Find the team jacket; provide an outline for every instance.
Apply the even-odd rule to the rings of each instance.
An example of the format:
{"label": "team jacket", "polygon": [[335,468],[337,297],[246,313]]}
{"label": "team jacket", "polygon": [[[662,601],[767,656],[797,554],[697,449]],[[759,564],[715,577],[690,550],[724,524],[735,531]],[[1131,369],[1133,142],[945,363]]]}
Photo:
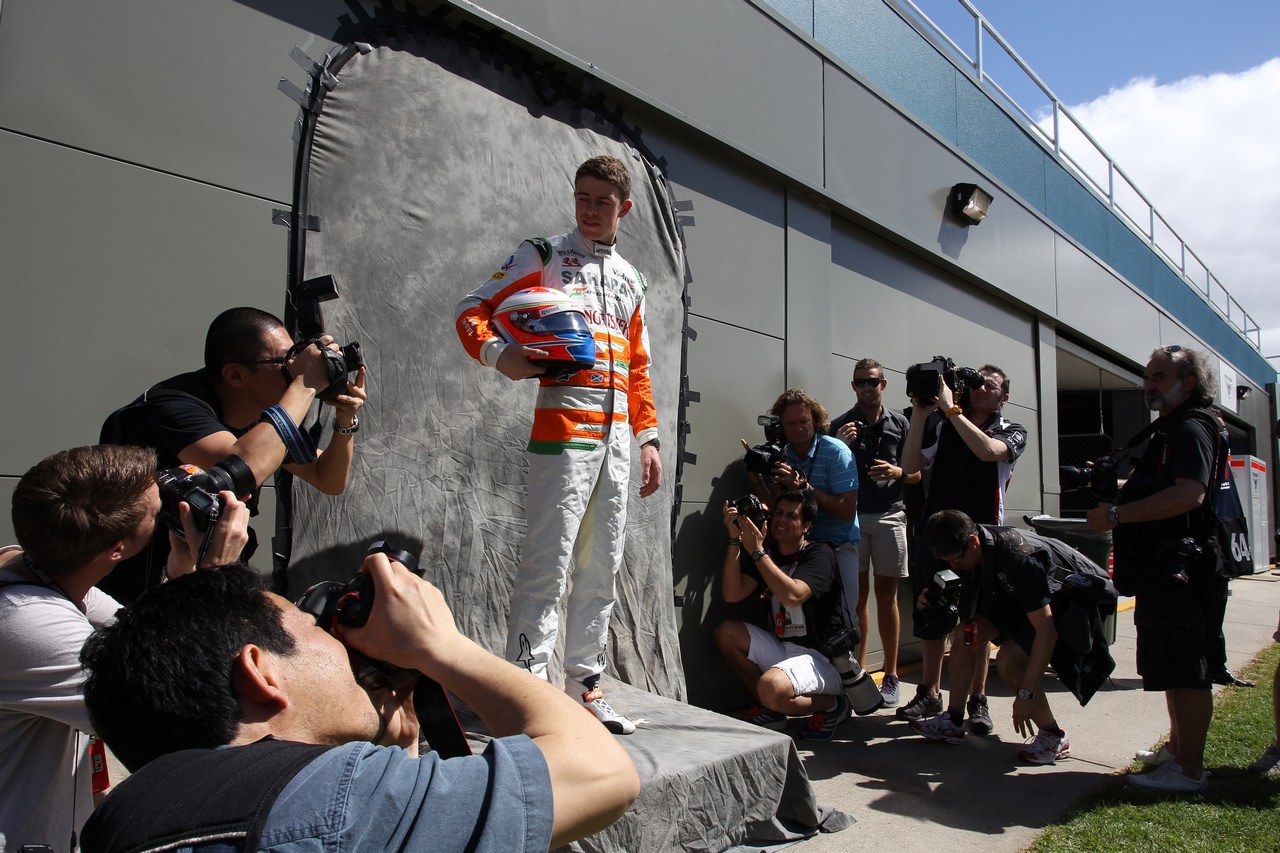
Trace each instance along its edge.
{"label": "team jacket", "polygon": [[592,449],[606,438],[610,421],[629,421],[639,444],[658,437],[658,424],[651,389],[647,332],[644,317],[645,281],[637,269],[614,252],[612,246],[587,241],[576,228],[560,237],[527,239],[486,282],[463,298],[456,310],[456,331],[469,354],[486,366],[494,366],[505,345],[491,321],[493,311],[513,292],[538,285],[558,289],[576,298],[582,305],[596,343],[596,362],[593,369],[541,378],[529,448],[534,453],[558,454],[567,448]]}

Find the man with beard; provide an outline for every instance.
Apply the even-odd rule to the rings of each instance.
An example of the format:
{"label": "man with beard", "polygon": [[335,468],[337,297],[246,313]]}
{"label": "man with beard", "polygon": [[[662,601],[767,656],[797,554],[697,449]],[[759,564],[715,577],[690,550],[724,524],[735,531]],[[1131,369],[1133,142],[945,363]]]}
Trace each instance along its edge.
{"label": "man with beard", "polygon": [[1219,625],[1215,615],[1226,597],[1227,582],[1201,554],[1208,532],[1201,509],[1214,476],[1218,439],[1215,415],[1210,408],[1218,383],[1205,353],[1174,344],[1153,350],[1144,372],[1144,404],[1160,415],[1144,450],[1114,503],[1102,503],[1087,514],[1087,521],[1098,531],[1113,531],[1116,588],[1137,598],[1134,619],[1138,634],[1137,666],[1146,691],[1164,692],[1170,723],[1169,741],[1155,751],[1138,751],[1136,758],[1156,771],[1128,777],[1133,786],[1178,793],[1206,791],[1209,778],[1203,767],[1204,749],[1212,713],[1210,642]]}

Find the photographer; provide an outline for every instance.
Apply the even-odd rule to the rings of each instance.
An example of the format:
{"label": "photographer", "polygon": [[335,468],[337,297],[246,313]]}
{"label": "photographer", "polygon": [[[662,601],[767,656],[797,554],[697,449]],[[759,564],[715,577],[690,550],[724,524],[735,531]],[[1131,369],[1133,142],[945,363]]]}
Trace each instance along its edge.
{"label": "photographer", "polygon": [[[752,488],[759,498],[770,506],[782,492],[798,490],[811,494],[817,506],[809,540],[828,544],[835,550],[847,611],[855,621],[859,594],[858,571],[859,528],[857,514],[859,480],[857,466],[851,452],[844,442],[827,434],[829,427],[827,409],[803,389],[789,389],[778,397],[769,413],[778,419],[786,442],[783,459],[776,463],[767,475],[749,471]],[[752,451],[746,440],[741,439],[744,449]]]}
{"label": "photographer", "polygon": [[1138,668],[1145,690],[1165,692],[1171,732],[1165,746],[1155,752],[1139,751],[1137,758],[1157,771],[1128,778],[1137,787],[1175,792],[1205,791],[1209,781],[1203,767],[1204,748],[1212,713],[1210,642],[1219,629],[1218,616],[1226,596],[1227,580],[1216,572],[1200,510],[1213,477],[1218,437],[1215,416],[1210,408],[1218,387],[1213,368],[1203,352],[1174,345],[1155,349],[1144,370],[1144,405],[1160,415],[1130,478],[1121,487],[1115,504],[1103,503],[1088,512],[1087,520],[1097,531],[1113,530],[1116,587],[1136,596],[1135,623],[1138,633]]}
{"label": "photographer", "polygon": [[[855,363],[851,385],[857,398],[856,405],[831,423],[830,432],[848,444],[855,457],[858,472],[859,580],[856,613],[860,626],[868,626],[871,576],[873,568],[878,625],[884,651],[882,690],[885,707],[896,707],[900,700],[897,667],[900,626],[898,595],[900,580],[908,576],[907,520],[903,494],[904,486],[920,482],[921,473],[905,474],[901,464],[901,451],[908,428],[907,417],[883,406],[883,394],[888,382],[880,362],[866,357]],[[866,642],[859,649],[859,666],[865,666]]]}
{"label": "photographer", "polygon": [[807,739],[831,740],[838,725],[850,716],[851,704],[843,691],[841,676],[829,658],[817,648],[824,625],[816,604],[838,584],[836,563],[831,548],[807,539],[817,514],[812,496],[793,490],[778,496],[763,529],[726,501],[722,516],[730,539],[722,569],[722,596],[733,604],[755,595],[768,606],[761,608],[761,625],[735,620],[722,622],[716,629],[716,646],[739,679],[759,703],[745,716],[748,722],[767,727],[782,727],[789,716],[812,715],[801,735]]}
{"label": "photographer", "polygon": [[[926,468],[931,470],[922,517],[927,518],[944,509],[959,509],[979,524],[1000,524],[1003,520],[1004,496],[1017,460],[1025,448],[1027,433],[1024,427],[1003,417],[1002,406],[1008,401],[1010,384],[1005,371],[989,363],[976,371],[977,388],[967,388],[958,402],[945,373],[938,376],[935,396],[914,391],[911,422],[903,452],[903,470],[908,476]],[[916,697],[897,711],[897,718],[914,722],[941,712],[940,683],[946,631],[922,632],[918,624],[913,633],[922,640],[923,665]],[[986,735],[993,731],[985,689],[988,666],[975,666],[968,709],[970,732]],[[910,569],[913,591],[917,599],[943,564],[930,555],[919,534],[913,543]],[[938,423],[935,442],[928,448],[922,448],[927,421],[936,410],[946,419]],[[926,621],[918,611],[915,622]],[[989,655],[988,645],[978,650]]]}
{"label": "photographer", "polygon": [[[1103,571],[1070,547],[1033,533],[994,525],[977,525],[961,511],[946,510],[929,517],[923,534],[929,552],[977,588],[975,614],[963,629],[964,640],[952,646],[949,662],[951,693],[948,709],[934,717],[910,722],[912,729],[930,739],[958,743],[965,737],[964,719],[973,670],[986,667],[985,649],[990,642],[998,643],[997,667],[1005,684],[1017,691],[1011,716],[1015,731],[1031,739],[1018,757],[1031,764],[1050,764],[1071,754],[1067,735],[1057,724],[1041,685],[1047,665],[1052,662],[1061,679],[1084,704],[1114,668],[1103,631],[1103,613],[1114,605],[1115,594]],[[922,594],[922,608],[938,595],[935,589]]]}
{"label": "photographer", "polygon": [[[316,344],[290,355],[294,343],[280,319],[253,307],[229,308],[212,321],[205,339],[204,368],[159,382],[131,404],[110,415],[103,426],[101,442],[156,448],[162,470],[187,462],[207,469],[232,453],[248,464],[258,487],[281,466],[326,494],[340,494],[345,488],[353,456],[354,433],[360,428],[358,412],[366,400],[364,368],[359,370],[344,392],[324,401],[335,409],[334,431],[325,450],[316,450],[298,428],[316,398],[330,386],[329,367]],[[143,588],[157,583],[165,557],[166,539],[159,537],[135,559],[115,573],[103,589],[125,603],[133,600]],[[247,499],[252,512],[257,515],[257,488]],[[335,351],[331,337],[323,336],[320,343]]]}
{"label": "photographer", "polygon": [[[149,449],[98,445],[59,452],[36,464],[19,480],[12,497],[12,519],[19,545],[0,550],[0,687],[0,849],[17,851],[24,845],[48,844],[56,852],[75,848],[74,838],[93,807],[88,733],[92,731],[82,697],[84,674],[78,659],[81,647],[94,628],[111,621],[120,605],[94,586],[123,560],[138,552],[151,539],[160,507],[154,452]],[[229,492],[222,492],[224,511],[212,534],[204,566],[235,560],[247,540],[248,509]],[[178,504],[187,540],[174,539],[164,575],[175,578],[196,568],[188,543],[202,540],[186,503]]]}
{"label": "photographer", "polygon": [[[439,590],[381,552],[362,561],[375,593],[367,625],[321,631],[314,616],[262,588],[257,572],[241,564],[193,574],[148,591],[113,625],[94,634],[82,654],[88,672],[85,700],[103,738],[134,773],[103,803],[85,828],[86,852],[143,849],[160,838],[177,848],[203,838],[211,826],[232,834],[239,850],[303,845],[345,850],[409,850],[544,851],[598,831],[617,819],[638,795],[638,779],[631,761],[612,736],[558,689],[485,651],[459,632]],[[482,755],[443,759],[433,752],[417,758],[418,724],[407,687],[369,690],[356,681],[347,645],[361,653],[430,676],[473,708],[495,737]]]}

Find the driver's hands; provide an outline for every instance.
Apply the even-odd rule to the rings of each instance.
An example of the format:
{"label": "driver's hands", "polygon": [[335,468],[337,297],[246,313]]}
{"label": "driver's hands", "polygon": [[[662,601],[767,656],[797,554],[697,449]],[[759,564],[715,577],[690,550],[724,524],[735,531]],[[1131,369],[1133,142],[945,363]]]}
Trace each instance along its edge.
{"label": "driver's hands", "polygon": [[545,372],[544,368],[530,363],[530,359],[549,357],[550,353],[544,350],[516,344],[510,344],[501,351],[495,366],[497,370],[510,379],[516,381],[540,376]]}

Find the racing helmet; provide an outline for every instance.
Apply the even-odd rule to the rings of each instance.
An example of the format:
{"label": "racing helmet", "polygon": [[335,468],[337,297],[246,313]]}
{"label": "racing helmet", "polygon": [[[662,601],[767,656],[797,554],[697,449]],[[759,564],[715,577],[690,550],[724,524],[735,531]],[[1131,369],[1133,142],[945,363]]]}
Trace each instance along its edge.
{"label": "racing helmet", "polygon": [[532,364],[546,368],[548,373],[589,369],[596,363],[596,344],[579,301],[556,289],[537,286],[518,291],[504,300],[493,314],[496,329],[507,342],[544,350],[551,354],[546,358],[530,360]]}

